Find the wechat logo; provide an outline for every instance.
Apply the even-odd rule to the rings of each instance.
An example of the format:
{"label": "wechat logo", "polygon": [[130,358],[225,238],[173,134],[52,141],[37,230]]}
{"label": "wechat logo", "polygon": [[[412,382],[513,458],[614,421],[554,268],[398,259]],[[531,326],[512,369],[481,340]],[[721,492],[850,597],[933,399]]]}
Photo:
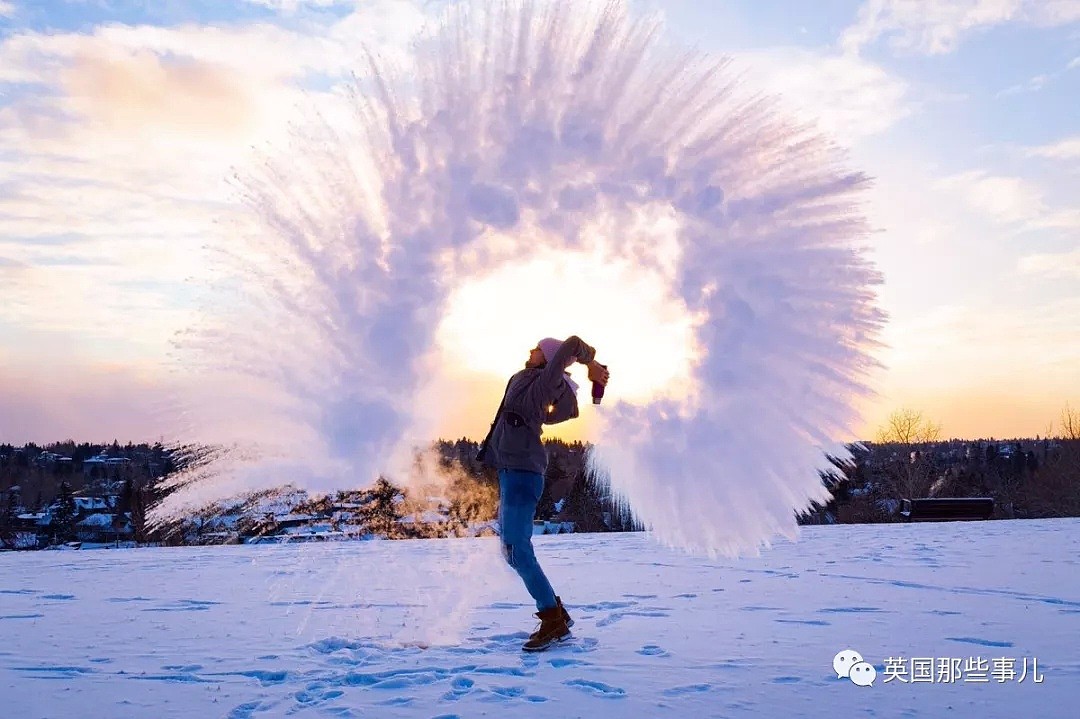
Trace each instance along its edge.
{"label": "wechat logo", "polygon": [[848,678],[858,686],[872,686],[876,676],[876,670],[870,663],[866,662],[858,652],[850,649],[846,649],[834,655],[833,668],[839,678]]}

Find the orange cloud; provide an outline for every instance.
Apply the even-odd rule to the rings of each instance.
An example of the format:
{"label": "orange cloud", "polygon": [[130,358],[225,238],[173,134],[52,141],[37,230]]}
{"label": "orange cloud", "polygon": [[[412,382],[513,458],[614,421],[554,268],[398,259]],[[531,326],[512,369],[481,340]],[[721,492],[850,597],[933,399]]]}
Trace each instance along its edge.
{"label": "orange cloud", "polygon": [[119,132],[158,132],[164,130],[180,130],[187,134],[237,136],[251,131],[255,122],[256,106],[242,75],[232,69],[193,58],[163,57],[146,50],[123,52],[98,47],[80,50],[63,73],[61,84],[65,93],[86,118],[102,122],[111,130]]}

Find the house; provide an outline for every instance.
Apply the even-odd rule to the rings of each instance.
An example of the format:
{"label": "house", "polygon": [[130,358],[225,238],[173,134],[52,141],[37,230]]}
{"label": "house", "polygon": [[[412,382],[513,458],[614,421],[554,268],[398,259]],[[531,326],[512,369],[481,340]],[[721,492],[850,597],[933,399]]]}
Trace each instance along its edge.
{"label": "house", "polygon": [[18,514],[16,526],[20,529],[34,532],[43,531],[51,525],[52,521],[52,517],[49,509],[42,512]]}
{"label": "house", "polygon": [[89,543],[108,543],[130,539],[133,533],[132,525],[127,515],[116,515],[108,513],[96,513],[88,515],[79,521],[75,527],[76,536],[79,541]]}
{"label": "house", "polygon": [[111,511],[112,507],[107,498],[99,497],[74,496],[73,499],[76,507],[77,513],[81,516],[98,512],[106,512]]}
{"label": "house", "polygon": [[118,479],[122,471],[131,464],[131,460],[125,457],[110,457],[104,452],[96,456],[83,460],[83,472],[84,478]]}
{"label": "house", "polygon": [[45,451],[38,455],[34,460],[34,464],[39,467],[45,468],[58,473],[71,473],[73,470],[73,461],[71,457],[65,456],[49,451]]}

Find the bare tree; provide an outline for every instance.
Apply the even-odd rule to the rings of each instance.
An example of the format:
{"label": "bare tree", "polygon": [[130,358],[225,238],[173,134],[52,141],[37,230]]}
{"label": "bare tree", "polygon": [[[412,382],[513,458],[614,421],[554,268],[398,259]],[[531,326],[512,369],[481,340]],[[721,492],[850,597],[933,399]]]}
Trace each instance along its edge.
{"label": "bare tree", "polygon": [[1060,414],[1060,418],[1061,429],[1060,433],[1055,431],[1053,421],[1049,423],[1045,432],[1046,439],[1075,440],[1080,440],[1080,410],[1072,409],[1067,402]]}
{"label": "bare tree", "polygon": [[1067,402],[1061,413],[1061,422],[1062,426],[1061,439],[1068,440],[1080,440],[1080,410],[1072,409]]}
{"label": "bare tree", "polygon": [[885,465],[886,478],[892,492],[898,497],[926,497],[937,478],[932,456],[918,446],[938,441],[941,435],[941,426],[927,419],[921,411],[903,408],[892,412],[885,425],[878,429],[876,440],[881,445],[892,445],[893,459]]}
{"label": "bare tree", "polygon": [[900,444],[907,445],[920,444],[939,441],[941,433],[941,426],[932,422],[924,416],[922,412],[906,408],[894,411],[888,418],[885,425],[878,429],[876,440],[881,444]]}

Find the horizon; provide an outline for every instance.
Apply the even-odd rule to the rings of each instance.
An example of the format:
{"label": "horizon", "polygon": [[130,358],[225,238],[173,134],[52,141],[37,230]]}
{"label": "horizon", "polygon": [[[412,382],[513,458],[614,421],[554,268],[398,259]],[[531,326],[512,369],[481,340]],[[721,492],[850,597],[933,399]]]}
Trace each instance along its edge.
{"label": "horizon", "polygon": [[[930,440],[904,443],[898,441],[880,442],[876,439],[868,438],[851,440],[847,445],[905,445],[910,446],[940,444],[956,442],[988,442],[997,443],[1051,441],[1079,441],[1063,435],[1053,434],[1051,435],[1011,436],[957,437],[953,436]],[[172,446],[162,438],[155,440],[136,440],[115,438],[103,441],[74,439],[69,437],[61,440],[42,441],[29,441],[21,443],[0,441],[0,445],[8,445],[18,449],[31,445],[44,449],[73,442],[75,446],[84,445],[103,447],[117,444],[122,448],[129,445],[152,447],[159,443],[167,450],[172,450]],[[441,436],[429,441],[429,445],[442,442],[454,443],[462,440],[476,444],[481,443],[483,439],[466,436]],[[587,439],[568,438],[544,434],[543,441],[561,442],[568,445],[578,443],[587,446],[593,444]]]}

